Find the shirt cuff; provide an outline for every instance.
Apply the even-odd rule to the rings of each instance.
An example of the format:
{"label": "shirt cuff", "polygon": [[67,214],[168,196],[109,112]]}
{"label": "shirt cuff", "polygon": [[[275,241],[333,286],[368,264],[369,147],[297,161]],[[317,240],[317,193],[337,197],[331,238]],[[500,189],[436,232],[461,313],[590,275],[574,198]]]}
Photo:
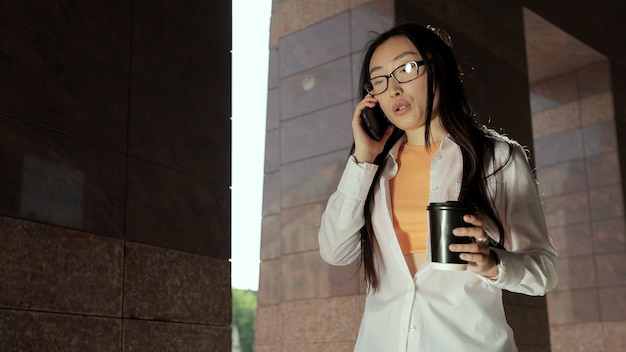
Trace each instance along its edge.
{"label": "shirt cuff", "polygon": [[358,199],[358,200],[365,201],[371,184],[378,168],[378,165],[362,162],[364,163],[358,163],[354,157],[355,156],[350,155],[339,183],[337,189],[348,196]]}

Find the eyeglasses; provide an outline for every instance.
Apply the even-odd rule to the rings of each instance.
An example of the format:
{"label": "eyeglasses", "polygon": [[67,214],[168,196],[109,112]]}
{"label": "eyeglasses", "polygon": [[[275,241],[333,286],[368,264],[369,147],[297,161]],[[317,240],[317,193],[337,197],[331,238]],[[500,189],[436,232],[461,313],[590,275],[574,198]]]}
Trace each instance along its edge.
{"label": "eyeglasses", "polygon": [[419,67],[425,65],[425,60],[419,61],[410,61],[394,69],[391,74],[374,77],[365,83],[364,87],[369,94],[374,95],[378,95],[383,93],[387,90],[389,78],[393,78],[397,83],[406,83],[417,78],[419,74]]}

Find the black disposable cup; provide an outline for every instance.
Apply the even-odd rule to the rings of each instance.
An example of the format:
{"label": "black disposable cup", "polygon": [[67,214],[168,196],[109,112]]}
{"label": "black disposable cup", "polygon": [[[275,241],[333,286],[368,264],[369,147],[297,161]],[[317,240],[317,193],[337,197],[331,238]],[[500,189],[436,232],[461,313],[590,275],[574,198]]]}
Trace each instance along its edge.
{"label": "black disposable cup", "polygon": [[464,244],[473,242],[471,237],[458,237],[453,235],[452,230],[459,227],[472,227],[473,225],[468,223],[463,220],[463,216],[467,214],[476,214],[476,209],[457,201],[450,201],[443,203],[430,203],[427,208],[429,215],[430,241],[432,262],[433,268],[444,270],[466,270],[467,266],[467,262],[461,259],[458,252],[452,252],[448,249],[450,244]]}

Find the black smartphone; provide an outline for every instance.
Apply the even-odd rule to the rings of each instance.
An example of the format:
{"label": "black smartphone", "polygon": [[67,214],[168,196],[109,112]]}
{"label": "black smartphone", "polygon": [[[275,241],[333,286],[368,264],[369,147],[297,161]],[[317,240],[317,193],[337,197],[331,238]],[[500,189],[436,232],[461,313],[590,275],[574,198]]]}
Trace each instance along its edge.
{"label": "black smartphone", "polygon": [[365,125],[365,129],[368,135],[373,139],[377,141],[381,140],[388,126],[389,122],[378,104],[376,104],[374,108],[364,108],[362,112],[362,118]]}

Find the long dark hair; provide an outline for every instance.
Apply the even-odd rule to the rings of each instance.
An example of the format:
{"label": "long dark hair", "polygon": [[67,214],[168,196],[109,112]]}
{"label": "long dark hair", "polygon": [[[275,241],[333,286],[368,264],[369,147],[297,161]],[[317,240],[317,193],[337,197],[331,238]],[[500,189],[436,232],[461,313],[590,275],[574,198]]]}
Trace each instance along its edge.
{"label": "long dark hair", "polygon": [[[403,36],[412,42],[425,60],[425,68],[428,75],[428,90],[425,126],[425,141],[428,148],[430,140],[430,125],[434,105],[435,91],[439,91],[439,100],[438,107],[441,124],[448,132],[452,140],[460,147],[463,159],[463,178],[458,200],[475,206],[483,217],[489,218],[497,228],[500,234],[500,241],[491,245],[501,247],[504,239],[504,228],[487,190],[486,179],[504,166],[490,172],[486,170],[485,157],[494,158],[494,133],[479,123],[474,112],[467,100],[460,76],[459,67],[451,48],[432,30],[417,24],[403,23],[381,34],[371,42],[364,55],[361,69],[359,87],[361,100],[368,94],[363,87],[369,79],[370,61],[375,50],[383,43],[392,37]],[[361,255],[366,281],[371,289],[378,290],[380,283],[376,268],[377,244],[372,225],[371,214],[374,201],[374,191],[378,184],[384,164],[390,150],[404,135],[404,131],[395,127],[383,150],[373,162],[379,166],[369,190],[364,209],[365,223],[361,230]],[[511,154],[511,145],[507,162]]]}

